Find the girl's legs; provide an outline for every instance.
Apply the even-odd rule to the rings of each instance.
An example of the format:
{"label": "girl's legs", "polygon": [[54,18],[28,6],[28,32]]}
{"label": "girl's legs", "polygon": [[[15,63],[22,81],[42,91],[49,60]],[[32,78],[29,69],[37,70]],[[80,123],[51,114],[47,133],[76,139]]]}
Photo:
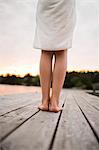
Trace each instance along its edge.
{"label": "girl's legs", "polygon": [[53,55],[52,51],[41,50],[43,51],[41,51],[40,66],[40,81],[42,93],[42,104],[39,106],[38,107],[39,109],[44,110],[48,110],[48,105],[50,97],[50,87],[51,83],[52,69],[52,55],[53,57],[52,53]]}
{"label": "girl's legs", "polygon": [[67,67],[67,49],[64,50],[56,51],[55,52],[55,59],[54,68],[52,76],[52,94],[50,100],[50,105],[49,110],[55,112],[57,112],[61,110],[61,108],[59,106],[59,98],[60,92],[62,88],[64,81],[66,73]]}

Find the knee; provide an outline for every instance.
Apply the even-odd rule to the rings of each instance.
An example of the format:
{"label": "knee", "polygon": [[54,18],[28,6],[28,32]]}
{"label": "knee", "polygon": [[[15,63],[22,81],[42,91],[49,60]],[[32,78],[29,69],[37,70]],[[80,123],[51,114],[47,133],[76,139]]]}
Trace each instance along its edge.
{"label": "knee", "polygon": [[43,50],[42,48],[42,54],[48,57],[53,57],[53,51],[49,50]]}
{"label": "knee", "polygon": [[63,49],[65,50],[61,50],[55,51],[55,55],[58,56],[66,55],[67,53],[67,49]]}

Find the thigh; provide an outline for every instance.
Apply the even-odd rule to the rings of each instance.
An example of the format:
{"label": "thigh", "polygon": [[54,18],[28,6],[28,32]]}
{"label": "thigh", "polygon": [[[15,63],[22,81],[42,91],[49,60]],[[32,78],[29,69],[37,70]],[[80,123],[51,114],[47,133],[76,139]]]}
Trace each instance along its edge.
{"label": "thigh", "polygon": [[41,52],[42,54],[48,56],[52,58],[54,54],[54,51],[48,50],[43,50],[42,48]]}
{"label": "thigh", "polygon": [[68,54],[67,53],[67,49],[62,50],[54,51],[55,56],[64,55]]}

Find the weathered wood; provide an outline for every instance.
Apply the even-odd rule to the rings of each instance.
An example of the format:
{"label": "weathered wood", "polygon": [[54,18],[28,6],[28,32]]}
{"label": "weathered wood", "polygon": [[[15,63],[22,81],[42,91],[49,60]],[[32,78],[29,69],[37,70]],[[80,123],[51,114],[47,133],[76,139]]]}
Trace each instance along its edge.
{"label": "weathered wood", "polygon": [[40,111],[35,107],[32,106],[34,105],[29,105],[31,106],[27,106],[12,112],[8,114],[3,115],[5,116],[0,117],[0,141],[2,141],[6,136],[17,128],[24,122],[29,118],[35,114],[36,113]]}
{"label": "weathered wood", "polygon": [[[81,94],[80,96],[84,98],[89,104],[90,102],[90,105],[95,106],[93,107],[97,107],[95,108],[99,110],[99,97],[88,93],[85,91],[82,91],[78,92],[78,94],[82,93]],[[77,93],[77,92],[76,91],[76,93]]]}
{"label": "weathered wood", "polygon": [[[98,111],[99,109],[99,97],[96,96],[91,94],[85,93],[83,90],[81,96],[82,97],[89,103],[90,103],[90,105],[94,106]],[[80,94],[79,92],[78,94]]]}
{"label": "weathered wood", "polygon": [[53,145],[52,150],[97,150],[99,149],[99,145],[95,137],[94,136],[92,131],[90,127],[86,121],[86,120],[80,110],[76,103],[75,104],[74,97],[73,98],[72,94],[71,90],[67,97],[67,99],[65,103],[64,109],[62,113],[58,128],[56,134]]}
{"label": "weathered wood", "polygon": [[93,89],[93,93],[96,93],[97,89],[99,93],[99,82],[97,83],[92,84]]}
{"label": "weathered wood", "polygon": [[[4,139],[8,134],[14,130],[19,126],[26,120],[30,117],[37,112],[38,112],[38,109],[36,108],[39,102],[42,102],[39,100],[41,100],[40,96],[38,97],[34,96],[33,98],[33,95],[31,100],[31,96],[30,94],[30,98],[28,94],[29,101],[33,103],[31,104],[30,104],[20,108],[20,105],[19,106],[20,109],[17,109],[6,114],[4,114],[4,115],[0,117],[0,140]],[[34,99],[36,100],[32,102],[33,99]],[[62,99],[62,94],[60,98]]]}
{"label": "weathered wood", "polygon": [[40,111],[36,108],[39,102],[40,104],[41,102],[41,92],[31,93],[18,94],[10,95],[0,96],[0,111],[1,115],[0,120],[0,136],[1,140],[0,147],[3,150],[57,150],[94,150],[98,150],[99,148],[99,123],[98,119],[99,113],[99,104],[98,97],[91,95],[87,94],[84,90],[78,90],[64,89],[61,91],[60,100],[60,105],[63,105],[63,111],[56,113],[50,112]]}
{"label": "weathered wood", "polygon": [[[41,111],[35,115],[28,120],[18,128],[4,140],[1,144],[2,149],[5,150],[23,150],[21,149],[28,150],[38,150],[42,149],[43,150],[47,150],[49,147],[54,134],[55,129],[57,125],[57,122],[61,112],[56,113],[50,112],[45,112]],[[63,104],[65,100],[65,97],[61,96],[63,97],[60,97],[60,104]]]}
{"label": "weathered wood", "polygon": [[89,123],[96,135],[99,140],[99,118],[98,120],[99,116],[99,111],[93,107],[93,106],[88,103],[87,102],[81,95],[80,97],[81,93],[80,95],[75,93],[73,93],[74,96],[77,103],[81,110],[84,114],[86,118],[86,121],[89,122]]}
{"label": "weathered wood", "polygon": [[30,93],[18,94],[10,95],[0,96],[0,116],[1,116],[12,111],[16,111],[14,110],[19,109],[22,107],[32,104],[32,102],[37,101],[38,98],[40,101],[41,93],[34,92],[36,93]]}

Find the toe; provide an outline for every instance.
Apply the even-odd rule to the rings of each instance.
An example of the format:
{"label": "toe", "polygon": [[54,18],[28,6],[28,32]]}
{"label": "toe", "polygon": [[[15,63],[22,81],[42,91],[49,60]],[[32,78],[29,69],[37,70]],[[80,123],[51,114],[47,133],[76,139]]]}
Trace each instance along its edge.
{"label": "toe", "polygon": [[48,111],[48,107],[46,107],[42,105],[38,106],[38,109],[45,111]]}

